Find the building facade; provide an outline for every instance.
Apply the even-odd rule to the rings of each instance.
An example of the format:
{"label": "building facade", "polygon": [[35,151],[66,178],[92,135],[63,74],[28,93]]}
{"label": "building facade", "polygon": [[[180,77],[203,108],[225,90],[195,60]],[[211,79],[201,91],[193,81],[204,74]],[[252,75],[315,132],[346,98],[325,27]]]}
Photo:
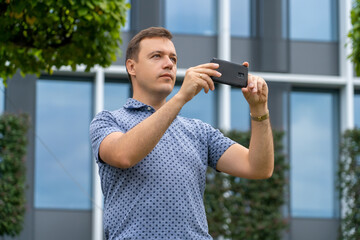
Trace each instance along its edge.
{"label": "building facade", "polygon": [[[19,75],[8,81],[8,88],[1,92],[2,112],[27,112],[31,118],[27,159],[27,210],[23,232],[17,239],[32,240],[55,239],[102,239],[101,221],[102,207],[101,191],[91,150],[88,129],[93,116],[102,109],[112,110],[121,107],[132,94],[124,65],[124,54],[129,40],[140,30],[152,26],[164,26],[174,34],[174,43],[179,57],[177,82],[174,93],[179,89],[187,68],[210,61],[213,56],[241,63],[247,60],[250,64],[249,72],[263,77],[269,85],[269,109],[273,128],[285,131],[285,151],[290,165],[289,178],[289,200],[283,210],[284,216],[290,219],[289,228],[284,234],[283,240],[337,240],[340,216],[343,208],[336,189],[336,174],[339,157],[339,144],[342,132],[347,129],[360,126],[360,81],[353,72],[353,67],[347,58],[351,50],[349,46],[345,47],[347,33],[351,26],[349,16],[351,0],[340,1],[336,0],[191,0],[130,0],[132,7],[129,12],[127,25],[122,30],[123,44],[121,48],[123,53],[110,68],[95,68],[86,74],[80,66],[75,73],[65,67],[55,71],[53,75],[29,76],[23,78]],[[200,119],[222,129],[236,129],[245,131],[250,129],[249,109],[239,89],[217,85],[214,92],[206,94],[202,92],[182,109],[181,115]]]}

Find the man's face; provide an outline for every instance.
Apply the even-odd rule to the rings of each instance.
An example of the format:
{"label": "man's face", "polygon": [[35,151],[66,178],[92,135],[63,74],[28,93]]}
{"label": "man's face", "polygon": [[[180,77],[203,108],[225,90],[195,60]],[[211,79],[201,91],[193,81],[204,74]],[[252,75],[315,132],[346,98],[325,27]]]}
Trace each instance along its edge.
{"label": "man's face", "polygon": [[154,38],[145,38],[140,43],[140,50],[138,56],[138,61],[133,61],[133,65],[134,69],[132,78],[134,90],[135,91],[141,92],[141,94],[152,94],[150,95],[158,94],[165,97],[169,95],[173,89],[175,83],[177,67],[177,57],[175,48],[171,40],[166,38],[156,37]]}

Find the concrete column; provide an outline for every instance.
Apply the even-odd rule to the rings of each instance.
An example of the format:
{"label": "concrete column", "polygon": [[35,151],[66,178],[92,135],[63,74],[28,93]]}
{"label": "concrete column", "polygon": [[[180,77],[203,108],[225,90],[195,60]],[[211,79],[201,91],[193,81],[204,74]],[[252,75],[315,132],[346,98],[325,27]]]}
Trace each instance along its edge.
{"label": "concrete column", "polygon": [[[92,215],[92,240],[103,240],[103,212],[102,208],[103,204],[103,200],[100,182],[100,178],[98,172],[98,166],[93,158],[93,171],[92,175],[93,183],[93,192]],[[95,82],[95,97],[94,110],[95,114],[103,110],[104,106],[104,87],[105,81],[104,72],[103,68],[98,68],[96,73]]]}
{"label": "concrete column", "polygon": [[[345,45],[348,41],[347,34],[351,28],[351,24],[350,13],[352,6],[352,0],[345,0],[343,1],[339,1],[339,5],[340,9],[339,14],[339,25],[340,37],[339,42],[340,64],[340,75],[346,82],[345,86],[341,89],[340,94],[340,98],[341,112],[340,116],[341,130],[342,134],[345,130],[354,128],[354,86],[353,81],[354,77],[353,66],[349,59],[346,57],[351,53],[352,49],[351,44]],[[349,209],[347,204],[344,199],[341,199],[341,218],[344,218],[346,213]]]}
{"label": "concrete column", "polygon": [[340,14],[339,18],[340,22],[339,25],[340,37],[339,41],[340,63],[340,76],[345,79],[346,84],[341,90],[341,132],[345,131],[346,129],[350,129],[354,128],[354,86],[353,82],[354,76],[353,66],[348,57],[352,51],[352,47],[351,44],[346,45],[346,43],[349,43],[347,36],[348,33],[352,27],[351,24],[350,13],[352,6],[352,0],[346,0],[344,1],[340,1]]}
{"label": "concrete column", "polygon": [[[230,8],[230,0],[223,0],[219,1],[218,12],[218,20],[219,18],[218,26],[218,58],[230,61],[231,57],[231,39],[230,16],[231,13]],[[218,114],[218,127],[223,130],[228,131],[231,129],[231,87],[227,85],[220,84],[218,88],[219,97],[218,99],[219,103],[218,105],[219,109]]]}

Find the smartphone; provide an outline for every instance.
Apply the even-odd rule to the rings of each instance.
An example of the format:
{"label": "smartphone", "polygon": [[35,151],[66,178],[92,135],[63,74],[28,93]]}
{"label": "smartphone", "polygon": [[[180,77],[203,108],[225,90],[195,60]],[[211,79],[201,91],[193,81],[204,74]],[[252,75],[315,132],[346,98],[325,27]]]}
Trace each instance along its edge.
{"label": "smartphone", "polygon": [[247,87],[248,77],[248,69],[246,66],[231,62],[215,58],[212,58],[210,62],[219,64],[219,69],[215,69],[222,74],[220,77],[211,77],[214,82],[225,84],[236,87],[241,88]]}

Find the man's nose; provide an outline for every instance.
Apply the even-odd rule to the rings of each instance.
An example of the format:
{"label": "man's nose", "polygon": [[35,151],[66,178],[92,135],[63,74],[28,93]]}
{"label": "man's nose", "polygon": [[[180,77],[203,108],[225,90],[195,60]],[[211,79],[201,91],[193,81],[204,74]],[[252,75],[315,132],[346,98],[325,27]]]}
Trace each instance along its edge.
{"label": "man's nose", "polygon": [[174,63],[170,57],[167,56],[163,59],[165,59],[164,62],[165,60],[164,64],[164,68],[172,69],[174,65]]}

